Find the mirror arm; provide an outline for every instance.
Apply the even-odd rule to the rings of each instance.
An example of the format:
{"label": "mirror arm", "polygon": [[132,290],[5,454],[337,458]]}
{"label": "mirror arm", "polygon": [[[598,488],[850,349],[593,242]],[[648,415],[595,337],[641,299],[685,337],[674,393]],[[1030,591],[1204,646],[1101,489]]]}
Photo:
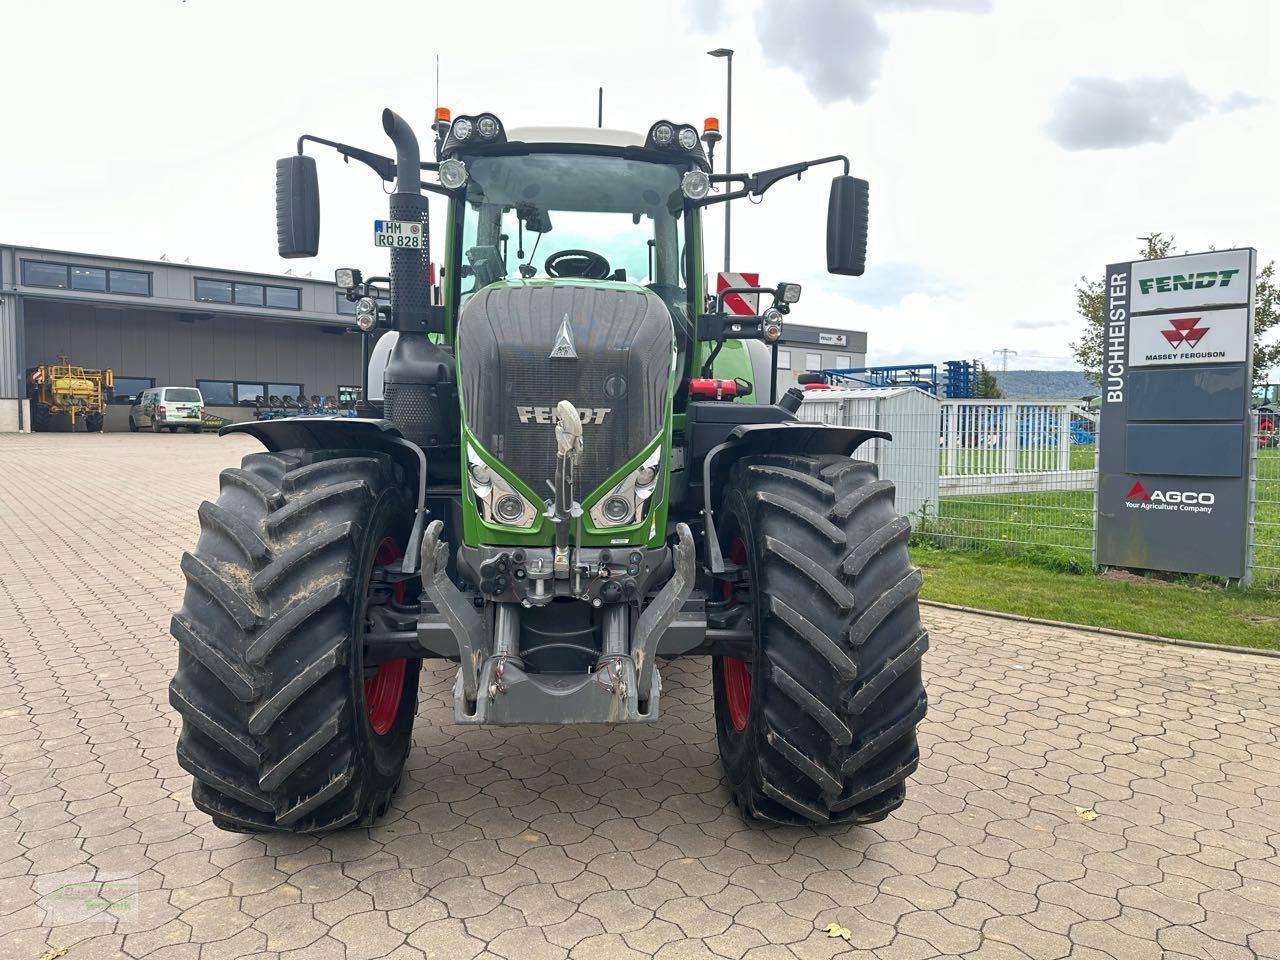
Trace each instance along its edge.
{"label": "mirror arm", "polygon": [[436,182],[424,181],[420,181],[420,186],[422,190],[440,195],[447,198],[451,198],[458,194],[459,190],[452,190]]}
{"label": "mirror arm", "polygon": [[297,141],[297,153],[300,155],[304,153],[303,143],[312,142],[332,147],[342,155],[345,163],[355,159],[367,165],[385,181],[389,182],[395,179],[395,163],[392,159],[355,147],[304,133]]}
{"label": "mirror arm", "polygon": [[798,178],[811,167],[838,161],[843,162],[844,174],[848,175],[850,171],[850,162],[846,155],[834,155],[814,160],[805,161],[767,169],[750,175],[740,174],[721,174],[710,177],[713,183],[739,182],[744,185],[742,189],[715,196],[709,196],[698,201],[691,201],[691,206],[706,206],[747,196],[762,196],[774,183],[794,175]]}

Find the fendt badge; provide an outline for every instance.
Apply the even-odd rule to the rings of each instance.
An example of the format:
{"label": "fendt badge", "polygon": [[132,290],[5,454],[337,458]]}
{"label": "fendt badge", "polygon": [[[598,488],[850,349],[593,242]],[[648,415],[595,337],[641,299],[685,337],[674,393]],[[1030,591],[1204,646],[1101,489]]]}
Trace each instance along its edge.
{"label": "fendt badge", "polygon": [[[516,405],[517,418],[523,423],[553,424],[553,406],[526,405]],[[577,408],[581,420],[584,425],[597,425],[602,424],[606,416],[610,413],[612,408]]]}
{"label": "fendt badge", "polygon": [[566,312],[554,345],[548,359],[578,359],[572,336],[572,332],[569,322],[568,314]]}

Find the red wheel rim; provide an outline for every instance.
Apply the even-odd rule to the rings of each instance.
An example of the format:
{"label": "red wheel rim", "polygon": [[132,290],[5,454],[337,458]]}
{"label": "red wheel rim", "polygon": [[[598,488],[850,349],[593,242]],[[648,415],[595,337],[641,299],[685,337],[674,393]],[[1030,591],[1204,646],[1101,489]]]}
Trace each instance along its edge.
{"label": "red wheel rim", "polygon": [[[396,718],[403,690],[406,667],[406,660],[402,658],[382,663],[373,677],[364,680],[364,697],[368,721],[375,734],[382,736],[390,730]],[[392,538],[388,537],[381,542],[373,559],[373,566],[385,566],[403,557],[403,552]],[[394,600],[398,603],[403,601],[405,590],[404,581],[394,584],[392,592]]]}
{"label": "red wheel rim", "polygon": [[[726,701],[730,721],[735,730],[740,732],[746,728],[750,714],[752,679],[750,668],[741,658],[724,656],[721,662]],[[739,536],[733,542],[730,549],[730,561],[743,567],[747,564],[748,554],[745,541]],[[724,586],[725,599],[730,600],[733,596],[733,586],[727,582]]]}

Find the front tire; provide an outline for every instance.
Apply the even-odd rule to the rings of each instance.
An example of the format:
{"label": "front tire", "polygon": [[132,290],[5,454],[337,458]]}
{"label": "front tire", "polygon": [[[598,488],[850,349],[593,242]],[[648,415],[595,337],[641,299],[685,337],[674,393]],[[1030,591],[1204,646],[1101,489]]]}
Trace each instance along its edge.
{"label": "front tire", "polygon": [[170,701],[183,720],[177,751],[179,763],[194,777],[193,800],[220,828],[246,832],[317,832],[373,822],[385,810],[399,782],[409,748],[417,699],[419,660],[400,660],[365,671],[362,638],[371,571],[401,555],[414,514],[390,458],[358,450],[250,454],[240,468],[222,471],[218,501],[200,506],[201,535],[195,550],[181,559],[188,589],[170,627],[179,649],[178,668],[170,686]]}
{"label": "front tire", "polygon": [[720,543],[744,572],[734,593],[749,609],[754,634],[750,661],[718,656],[713,664],[717,732],[722,760],[736,803],[747,816],[784,824],[879,821],[904,802],[906,780],[919,764],[916,729],[927,709],[920,662],[929,640],[918,615],[919,571],[910,564],[906,547],[911,525],[893,509],[893,484],[878,480],[874,464],[833,456],[774,456],[746,457],[734,466],[721,509]]}
{"label": "front tire", "polygon": [[139,432],[139,428],[134,418],[130,415],[128,422],[129,431],[134,433]]}

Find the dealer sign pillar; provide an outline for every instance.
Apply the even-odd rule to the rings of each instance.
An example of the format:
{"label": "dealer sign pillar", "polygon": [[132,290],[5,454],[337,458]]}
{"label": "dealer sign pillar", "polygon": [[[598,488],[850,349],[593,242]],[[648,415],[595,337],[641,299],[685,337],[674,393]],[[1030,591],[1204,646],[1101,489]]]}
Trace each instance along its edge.
{"label": "dealer sign pillar", "polygon": [[1255,250],[1236,249],[1112,265],[1107,268],[1094,557],[1096,565],[1211,575],[1249,582],[1248,543],[1250,491],[1253,455],[1249,398],[1251,393]]}

